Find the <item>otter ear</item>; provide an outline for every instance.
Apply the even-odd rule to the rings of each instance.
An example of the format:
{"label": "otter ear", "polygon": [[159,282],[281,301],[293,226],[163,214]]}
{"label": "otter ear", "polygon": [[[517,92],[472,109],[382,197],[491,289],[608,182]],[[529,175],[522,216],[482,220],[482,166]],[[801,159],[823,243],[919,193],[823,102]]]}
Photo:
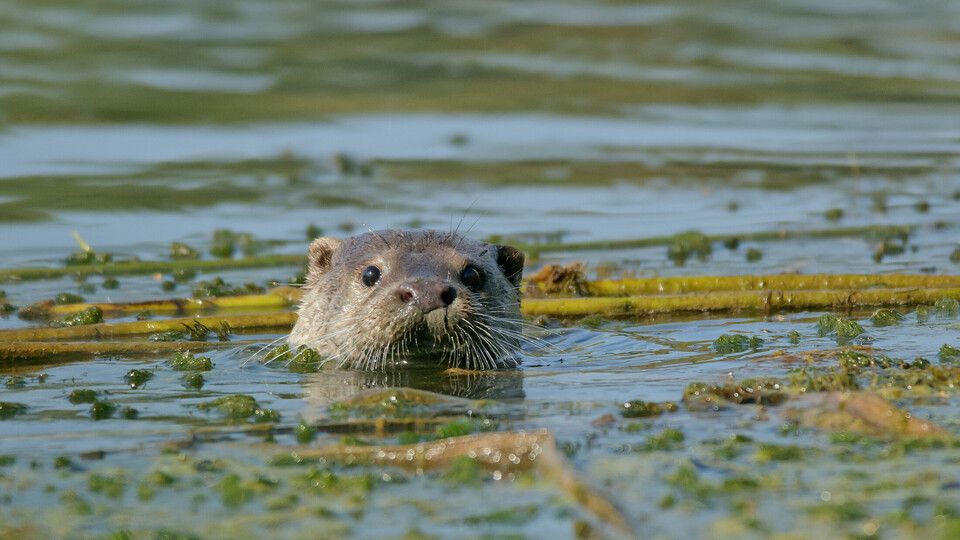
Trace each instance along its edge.
{"label": "otter ear", "polygon": [[309,247],[309,262],[308,273],[310,277],[317,278],[329,269],[334,253],[338,250],[341,244],[341,240],[331,237],[321,237],[314,240]]}
{"label": "otter ear", "polygon": [[497,263],[506,277],[514,286],[519,287],[521,282],[524,263],[524,253],[515,247],[504,245],[497,245]]}

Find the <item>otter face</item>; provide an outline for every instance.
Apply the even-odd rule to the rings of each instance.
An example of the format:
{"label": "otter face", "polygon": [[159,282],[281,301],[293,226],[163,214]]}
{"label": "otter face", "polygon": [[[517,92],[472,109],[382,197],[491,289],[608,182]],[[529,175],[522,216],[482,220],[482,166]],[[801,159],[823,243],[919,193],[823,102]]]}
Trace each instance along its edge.
{"label": "otter face", "polygon": [[363,234],[340,241],[332,238],[320,238],[311,243],[309,272],[298,320],[288,340],[292,346],[306,345],[325,355],[342,367],[373,370],[419,361],[473,369],[487,369],[516,366],[520,334],[519,288],[523,263],[523,254],[514,248],[469,240],[454,234],[435,231],[403,231],[390,230]]}

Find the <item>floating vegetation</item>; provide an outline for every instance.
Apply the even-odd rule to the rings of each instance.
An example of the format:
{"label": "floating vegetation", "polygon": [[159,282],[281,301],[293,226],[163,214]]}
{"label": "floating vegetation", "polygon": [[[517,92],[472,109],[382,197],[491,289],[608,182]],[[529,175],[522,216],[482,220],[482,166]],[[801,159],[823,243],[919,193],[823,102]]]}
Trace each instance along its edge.
{"label": "floating vegetation", "polygon": [[111,402],[97,399],[92,404],[90,410],[90,415],[93,420],[103,420],[111,418],[117,410],[117,405]]}
{"label": "floating vegetation", "polygon": [[955,347],[945,343],[940,349],[938,354],[939,358],[942,363],[954,363],[960,361],[960,348]]}
{"label": "floating vegetation", "polygon": [[834,207],[836,208],[831,208],[824,212],[825,219],[831,222],[838,222],[844,217],[845,213],[843,209]]}
{"label": "floating vegetation", "polygon": [[821,337],[833,334],[835,335],[838,343],[843,344],[862,334],[864,330],[860,324],[845,317],[841,317],[831,314],[825,314],[818,318],[817,324],[818,332]]}
{"label": "floating vegetation", "polygon": [[16,307],[9,302],[6,295],[6,291],[0,290],[0,316],[9,314],[16,311]]}
{"label": "floating vegetation", "polygon": [[29,408],[25,404],[14,402],[0,401],[0,420],[8,420],[16,415],[23,414]]}
{"label": "floating vegetation", "polygon": [[644,443],[632,449],[637,452],[668,452],[677,450],[683,448],[683,444],[686,438],[682,431],[674,428],[667,428],[647,438]]}
{"label": "floating vegetation", "polygon": [[666,412],[674,412],[678,410],[677,405],[671,402],[660,403],[641,401],[643,400],[633,400],[622,403],[620,408],[621,416],[625,418],[641,418],[659,416]]}
{"label": "floating vegetation", "polygon": [[227,283],[221,277],[217,277],[210,281],[202,281],[196,284],[193,289],[193,298],[205,298],[231,296],[252,295],[259,295],[265,292],[264,288],[252,283],[247,283],[241,286],[233,286]]}
{"label": "floating vegetation", "polygon": [[737,404],[752,403],[767,405],[778,405],[788,398],[781,380],[769,378],[747,379],[739,382],[722,385],[713,385],[700,382],[690,383],[683,392],[683,400],[687,405],[696,409],[715,409],[720,407],[722,402]]}
{"label": "floating vegetation", "polygon": [[316,351],[306,346],[301,345],[293,352],[287,344],[283,344],[269,351],[263,358],[264,363],[269,364],[275,362],[286,367],[292,372],[297,373],[308,373],[317,371],[322,363],[322,359]]}
{"label": "floating vegetation", "polygon": [[728,354],[742,352],[749,350],[758,350],[763,343],[761,338],[754,336],[748,336],[741,334],[724,334],[717,338],[713,344],[715,351],[720,354]]}
{"label": "floating vegetation", "polygon": [[200,252],[187,244],[179,242],[173,242],[170,247],[170,258],[174,260],[179,260],[188,259],[192,260],[200,258]]}
{"label": "floating vegetation", "polygon": [[176,354],[170,362],[171,368],[176,371],[209,371],[213,369],[214,364],[210,358],[205,356],[197,356],[187,350]]}
{"label": "floating vegetation", "polygon": [[45,279],[54,279],[73,274],[129,275],[163,273],[173,273],[181,270],[196,271],[210,271],[287,266],[303,266],[306,262],[306,255],[268,255],[235,259],[155,261],[127,261],[85,265],[81,267],[48,267],[0,269],[0,282]]}
{"label": "floating vegetation", "polygon": [[205,384],[205,380],[202,374],[198,372],[191,372],[184,375],[182,379],[183,386],[188,389],[194,390],[198,390],[202,388]]}
{"label": "floating vegetation", "polygon": [[889,309],[881,309],[874,312],[870,319],[873,325],[879,327],[892,326],[900,323],[903,319],[903,315],[896,311]]}
{"label": "floating vegetation", "polygon": [[91,306],[69,315],[61,321],[55,321],[50,324],[56,327],[70,327],[97,324],[103,322],[103,313],[102,309],[96,306]]}
{"label": "floating vegetation", "polygon": [[689,258],[694,257],[701,261],[705,261],[709,259],[712,253],[712,240],[702,233],[698,231],[691,231],[675,235],[668,247],[666,256],[678,266],[683,266]]}
{"label": "floating vegetation", "polygon": [[124,374],[124,381],[133,389],[140,388],[155,375],[152,371],[141,369],[133,369]]}
{"label": "floating vegetation", "polygon": [[72,404],[93,403],[97,400],[98,395],[96,391],[89,389],[74,389],[67,398]]}
{"label": "floating vegetation", "polygon": [[83,297],[79,295],[71,293],[60,293],[55,296],[53,303],[56,305],[65,305],[82,303],[85,301]]}
{"label": "floating vegetation", "polygon": [[932,307],[933,311],[938,315],[944,317],[957,317],[960,313],[960,302],[956,298],[944,297],[936,300]]}
{"label": "floating vegetation", "polygon": [[219,398],[212,401],[200,403],[197,408],[206,411],[216,411],[221,413],[229,420],[237,421],[250,419],[255,422],[263,422],[274,423],[280,421],[279,413],[271,409],[267,409],[260,406],[256,399],[251,396],[242,394],[236,394]]}

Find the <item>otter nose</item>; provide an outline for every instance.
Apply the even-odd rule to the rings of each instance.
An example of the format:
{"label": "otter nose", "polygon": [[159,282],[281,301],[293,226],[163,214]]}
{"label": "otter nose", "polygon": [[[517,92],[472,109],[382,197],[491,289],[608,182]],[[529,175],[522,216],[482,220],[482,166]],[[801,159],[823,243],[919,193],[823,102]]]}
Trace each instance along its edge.
{"label": "otter nose", "polygon": [[404,303],[414,305],[420,308],[421,312],[427,313],[436,309],[444,308],[453,303],[457,296],[456,290],[448,284],[440,281],[426,280],[417,280],[401,284],[397,290],[398,297]]}

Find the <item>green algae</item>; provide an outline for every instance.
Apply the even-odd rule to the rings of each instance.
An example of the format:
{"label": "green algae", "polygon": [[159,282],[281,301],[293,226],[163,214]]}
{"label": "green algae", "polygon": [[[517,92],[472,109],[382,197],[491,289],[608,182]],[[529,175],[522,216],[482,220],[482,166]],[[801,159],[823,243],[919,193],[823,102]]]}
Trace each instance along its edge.
{"label": "green algae", "polygon": [[63,261],[66,266],[82,266],[104,264],[110,263],[113,259],[113,255],[109,253],[99,253],[91,249],[83,249],[72,254]]}
{"label": "green algae", "polygon": [[480,484],[486,478],[487,474],[481,465],[475,459],[465,456],[461,456],[454,459],[446,470],[441,474],[441,479],[448,484],[459,486],[467,486]]}
{"label": "green algae", "polygon": [[221,277],[216,277],[209,281],[202,281],[194,285],[192,296],[195,298],[209,298],[248,295],[264,294],[266,289],[253,283],[249,283],[239,286],[235,286],[225,282]]}
{"label": "green algae", "polygon": [[90,474],[87,479],[87,487],[90,492],[101,494],[110,498],[117,499],[123,496],[127,486],[126,474],[122,471],[115,471],[109,474],[98,472]]}
{"label": "green algae", "polygon": [[941,363],[957,363],[960,359],[960,348],[955,347],[948,344],[943,344],[938,353]]}
{"label": "green algae", "polygon": [[307,373],[316,372],[321,365],[322,360],[319,354],[314,350],[306,346],[301,345],[293,352],[287,344],[283,344],[273,349],[264,356],[264,363],[270,363],[277,362],[285,366],[290,372],[297,373]]}
{"label": "green algae", "polygon": [[857,374],[867,368],[876,368],[885,369],[892,366],[896,363],[891,359],[883,355],[873,355],[851,349],[845,349],[836,354],[838,365],[841,370],[847,370]]}
{"label": "green algae", "polygon": [[436,432],[437,438],[441,439],[445,438],[469,435],[477,430],[475,423],[467,421],[453,421],[437,427]]}
{"label": "green algae", "polygon": [[763,342],[761,338],[754,336],[749,337],[743,334],[723,334],[713,342],[714,350],[719,354],[727,354],[736,353],[759,349]]}
{"label": "green algae", "polygon": [[683,432],[678,429],[672,428],[666,428],[661,431],[648,437],[642,444],[638,445],[633,448],[635,452],[666,452],[675,451],[683,448],[686,438]]}
{"label": "green algae", "polygon": [[228,508],[236,508],[244,505],[253,499],[275,490],[278,485],[277,481],[261,476],[250,479],[246,479],[235,473],[229,473],[223,477],[214,489],[219,493],[224,506]]}
{"label": "green algae", "polygon": [[114,403],[98,399],[92,403],[90,410],[90,415],[93,420],[103,420],[111,418],[117,410],[118,406]]}
{"label": "green algae", "polygon": [[0,420],[7,420],[17,415],[27,412],[28,406],[24,404],[15,402],[0,401]]}
{"label": "green algae", "polygon": [[197,390],[202,389],[205,383],[205,380],[202,374],[198,372],[192,372],[184,375],[181,380],[182,384],[185,388],[193,390]]}
{"label": "green algae", "polygon": [[213,369],[214,365],[213,361],[209,357],[203,356],[197,356],[188,351],[183,351],[177,353],[170,362],[171,368],[176,371],[209,371]]}
{"label": "green algae", "polygon": [[831,208],[824,212],[825,219],[831,222],[838,222],[843,218],[845,213],[843,209],[834,207],[836,208]]}
{"label": "green algae", "polygon": [[281,419],[279,413],[273,410],[262,408],[253,396],[241,394],[236,394],[215,399],[211,401],[200,403],[197,408],[204,411],[217,411],[224,415],[227,419],[236,421],[249,419],[258,422],[276,423]]}
{"label": "green algae", "polygon": [[141,369],[132,369],[125,374],[123,378],[126,383],[133,389],[138,389],[144,386],[149,380],[153,378],[154,374],[152,371]]}
{"label": "green algae", "polygon": [[14,312],[18,309],[13,304],[9,303],[5,290],[0,290],[0,316],[6,315]]}
{"label": "green algae", "polygon": [[836,338],[838,344],[844,344],[864,333],[863,327],[858,323],[850,319],[832,314],[826,314],[819,317],[817,321],[818,334],[822,337],[833,334]]}
{"label": "green algae", "polygon": [[[187,340],[188,336],[188,333],[182,330],[167,330],[151,334],[148,338],[149,341],[158,342],[174,342]],[[140,319],[138,315],[138,320],[147,320],[145,319]]]}
{"label": "green algae", "polygon": [[694,467],[688,463],[684,463],[679,466],[669,475],[665,479],[668,484],[674,486],[683,494],[701,500],[705,500],[715,494],[715,487],[708,482],[702,480]]}
{"label": "green algae", "polygon": [[620,408],[621,416],[625,418],[641,418],[659,416],[666,412],[675,412],[677,408],[676,404],[670,402],[658,403],[639,400],[633,400],[622,403]]}
{"label": "green algae", "polygon": [[96,306],[91,306],[67,316],[61,321],[55,321],[51,323],[52,326],[63,327],[71,327],[76,326],[97,324],[103,322],[103,312],[101,308]]}
{"label": "green algae", "polygon": [[683,266],[691,257],[695,257],[701,261],[705,261],[709,259],[712,253],[712,241],[705,235],[698,231],[690,231],[675,235],[668,246],[667,253],[667,257],[678,266]]}
{"label": "green algae", "polygon": [[960,301],[954,298],[945,297],[938,300],[933,304],[932,309],[938,316],[949,318],[957,317],[960,313]]}
{"label": "green algae", "polygon": [[801,340],[801,333],[795,330],[791,330],[787,335],[788,341],[793,345],[798,345]]}
{"label": "green algae", "polygon": [[56,295],[53,300],[54,304],[59,305],[67,305],[71,304],[82,303],[86,300],[81,296],[76,294],[63,292]]}
{"label": "green algae", "polygon": [[169,257],[174,260],[192,259],[199,259],[201,255],[199,251],[192,247],[182,242],[172,242],[170,248],[169,253]]}
{"label": "green algae", "polygon": [[870,319],[873,325],[879,327],[893,326],[899,324],[904,319],[903,315],[896,311],[889,309],[879,309],[872,314]]}
{"label": "green algae", "polygon": [[822,392],[838,390],[856,390],[862,387],[856,379],[856,374],[852,371],[840,369],[828,369],[811,367],[791,370],[788,374],[788,384],[790,388],[800,392]]}
{"label": "green algae", "polygon": [[95,391],[90,389],[75,389],[69,394],[68,399],[72,404],[93,403],[97,400],[99,394]]}
{"label": "green algae", "polygon": [[798,461],[803,459],[806,453],[805,449],[801,447],[792,445],[781,445],[768,443],[757,445],[756,451],[753,458],[758,462],[763,463],[774,461]]}
{"label": "green algae", "polygon": [[471,515],[463,518],[464,523],[471,525],[477,525],[487,523],[515,525],[525,524],[535,518],[540,513],[540,508],[536,505],[524,505],[522,506],[505,509],[477,515]]}
{"label": "green algae", "polygon": [[85,516],[93,514],[93,508],[91,504],[74,490],[67,490],[62,493],[60,497],[60,503],[74,514]]}
{"label": "green algae", "polygon": [[851,501],[833,502],[825,502],[805,508],[805,512],[812,517],[844,522],[851,521],[858,521],[866,518],[869,514],[861,504]]}
{"label": "green algae", "polygon": [[161,489],[169,488],[177,483],[179,479],[175,475],[159,469],[154,469],[142,478],[137,487],[137,496],[139,500],[146,502],[152,500]]}
{"label": "green algae", "polygon": [[778,405],[787,399],[783,384],[779,379],[771,378],[757,378],[721,385],[715,385],[699,382],[695,382],[688,385],[683,392],[683,401],[691,408],[717,408],[724,402],[739,404],[752,403],[767,405]]}
{"label": "green algae", "polygon": [[301,421],[296,427],[294,432],[297,442],[301,444],[309,444],[316,436],[316,429],[309,425]]}
{"label": "green algae", "polygon": [[101,285],[102,288],[108,290],[114,290],[119,288],[120,284],[116,278],[112,277],[105,277],[102,282]]}
{"label": "green algae", "polygon": [[763,259],[763,253],[760,249],[754,248],[749,248],[745,253],[745,260],[748,262],[757,262]]}

